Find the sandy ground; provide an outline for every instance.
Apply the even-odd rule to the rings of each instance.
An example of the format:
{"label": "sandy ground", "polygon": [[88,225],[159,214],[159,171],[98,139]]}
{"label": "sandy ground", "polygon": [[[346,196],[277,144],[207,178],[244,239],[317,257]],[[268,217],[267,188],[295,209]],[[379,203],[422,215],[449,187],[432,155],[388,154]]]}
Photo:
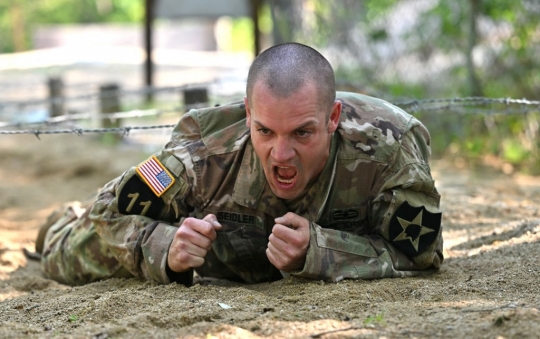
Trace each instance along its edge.
{"label": "sandy ground", "polygon": [[41,137],[41,141],[32,136],[0,136],[0,338],[13,338],[286,338],[538,338],[540,331],[540,207],[540,178],[502,174],[486,168],[476,171],[459,168],[444,160],[433,161],[433,173],[443,197],[445,252],[446,259],[440,272],[432,276],[368,281],[343,281],[337,284],[291,278],[276,282],[253,285],[204,280],[189,289],[177,284],[159,285],[134,279],[104,281],[80,287],[68,287],[44,278],[37,262],[26,260],[21,249],[33,250],[39,225],[52,210],[66,201],[85,198],[125,169],[145,159],[147,154],[123,145],[116,147],[105,146],[92,136],[54,135]]}

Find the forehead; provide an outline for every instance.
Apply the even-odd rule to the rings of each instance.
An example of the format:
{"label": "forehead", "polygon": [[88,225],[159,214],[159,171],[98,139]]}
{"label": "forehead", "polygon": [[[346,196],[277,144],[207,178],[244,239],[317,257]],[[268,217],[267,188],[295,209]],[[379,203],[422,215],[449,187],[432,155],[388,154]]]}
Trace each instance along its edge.
{"label": "forehead", "polygon": [[254,87],[251,102],[251,115],[255,123],[261,124],[269,128],[273,126],[278,126],[282,128],[290,127],[294,129],[309,122],[316,125],[324,123],[327,113],[320,103],[319,103],[316,86],[308,83],[288,96],[286,97],[276,96],[263,82],[257,82]]}

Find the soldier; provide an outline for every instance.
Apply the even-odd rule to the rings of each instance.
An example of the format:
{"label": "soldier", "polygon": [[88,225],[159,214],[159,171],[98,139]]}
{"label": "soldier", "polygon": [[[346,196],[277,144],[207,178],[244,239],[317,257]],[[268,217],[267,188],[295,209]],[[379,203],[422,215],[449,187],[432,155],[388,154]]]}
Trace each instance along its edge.
{"label": "soldier", "polygon": [[310,47],[295,43],[273,46],[260,54],[250,67],[245,101],[224,106],[189,111],[179,120],[170,140],[161,151],[107,184],[92,203],[72,205],[50,217],[40,233],[45,244],[38,243],[45,275],[62,283],[81,284],[112,277],[137,277],[161,283],[176,282],[191,286],[194,269],[199,275],[254,283],[272,281],[288,275],[335,282],[345,279],[368,279],[417,275],[438,270],[443,260],[440,200],[429,168],[430,137],[426,128],[416,119],[399,108],[379,99],[358,94],[335,92],[334,70],[323,56]]}

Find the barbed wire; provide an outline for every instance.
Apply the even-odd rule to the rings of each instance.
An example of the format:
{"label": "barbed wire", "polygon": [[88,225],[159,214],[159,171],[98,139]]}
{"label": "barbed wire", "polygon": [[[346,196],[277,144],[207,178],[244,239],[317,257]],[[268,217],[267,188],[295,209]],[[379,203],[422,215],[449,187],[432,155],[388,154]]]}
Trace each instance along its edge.
{"label": "barbed wire", "polygon": [[[394,105],[401,107],[410,113],[445,111],[449,111],[464,114],[499,114],[503,115],[512,114],[524,114],[540,112],[540,101],[523,99],[503,98],[471,97],[441,98],[394,102]],[[11,127],[21,128],[28,126],[41,125],[40,127],[52,125],[60,123],[68,123],[80,120],[95,119],[109,119],[138,118],[152,116],[158,116],[164,113],[173,112],[180,112],[183,107],[175,107],[167,109],[136,110],[125,112],[106,113],[97,115],[94,113],[85,113],[71,114],[58,117],[54,117],[40,122],[22,123],[0,123],[0,128]],[[32,134],[39,138],[39,135],[46,134],[74,134],[81,135],[85,133],[113,133],[122,132],[124,136],[128,136],[131,130],[143,130],[175,127],[173,125],[155,125],[151,126],[131,126],[111,128],[77,128],[50,130],[38,128],[21,130],[0,130],[0,135]],[[494,104],[507,106],[503,109],[494,109],[494,108],[478,110],[478,106],[489,106]],[[511,109],[509,105],[519,105],[520,109]],[[466,110],[472,107],[475,111]]]}
{"label": "barbed wire", "polygon": [[[26,81],[22,83],[20,82],[12,82],[0,81],[0,89],[23,88],[28,89],[26,88],[39,87],[47,87],[46,80],[40,78],[39,80],[30,81],[30,82]],[[70,89],[75,88],[94,87],[98,87],[95,82],[79,82],[75,83],[71,83],[63,88]]]}
{"label": "barbed wire", "polygon": [[523,108],[525,107],[517,108],[509,108],[509,107],[497,109],[497,108],[484,109],[476,107],[470,106],[453,106],[448,104],[446,105],[433,106],[427,107],[413,108],[405,109],[408,113],[413,114],[422,113],[443,112],[447,112],[459,114],[464,115],[501,115],[512,115],[527,114],[531,113],[540,112],[540,108]]}
{"label": "barbed wire", "polygon": [[[412,100],[403,101],[394,103],[394,105],[404,108],[410,113],[443,110],[449,110],[455,108],[471,107],[472,106],[476,107],[481,105],[486,106],[492,104],[502,104],[508,106],[512,104],[516,104],[530,106],[538,106],[540,109],[540,101],[523,99],[503,98],[471,97],[439,98],[434,99]],[[521,110],[505,110],[505,112],[498,110],[491,110],[492,113],[496,112],[499,113],[511,113],[509,114],[521,113]],[[440,104],[445,102],[445,105],[431,105],[434,104]],[[485,110],[480,113],[486,114]]]}
{"label": "barbed wire", "polygon": [[436,98],[432,99],[412,100],[403,101],[393,103],[396,105],[410,105],[420,103],[424,104],[431,103],[438,103],[445,102],[458,103],[462,102],[463,103],[490,104],[488,103],[513,104],[538,105],[540,105],[540,101],[528,100],[524,98],[520,99],[506,98],[498,98],[476,97],[456,97],[452,98]]}
{"label": "barbed wire", "polygon": [[150,86],[132,90],[128,90],[122,89],[105,91],[73,96],[64,96],[35,99],[20,101],[8,101],[0,102],[0,109],[11,106],[23,107],[44,104],[62,104],[69,101],[83,100],[104,99],[120,96],[142,95],[166,92],[171,92],[201,87],[209,86],[211,83],[206,82],[202,83],[195,83],[176,86],[166,86],[160,87]]}
{"label": "barbed wire", "polygon": [[103,113],[80,113],[68,114],[34,122],[14,122],[10,123],[6,122],[0,122],[0,128],[11,127],[20,128],[29,125],[52,125],[81,120],[100,119],[108,119],[113,120],[131,118],[139,118],[153,116],[159,116],[167,113],[180,112],[184,107],[178,106],[167,109],[156,109],[138,110],[140,109],[125,112]]}
{"label": "barbed wire", "polygon": [[130,126],[114,128],[97,128],[93,129],[89,128],[78,128],[59,130],[40,130],[0,131],[0,134],[14,135],[21,134],[31,134],[35,135],[39,139],[39,135],[54,134],[75,134],[81,136],[86,133],[101,133],[122,132],[122,136],[129,136],[130,131],[135,130],[145,130],[156,129],[173,128],[177,124],[168,124],[164,125],[138,126]]}

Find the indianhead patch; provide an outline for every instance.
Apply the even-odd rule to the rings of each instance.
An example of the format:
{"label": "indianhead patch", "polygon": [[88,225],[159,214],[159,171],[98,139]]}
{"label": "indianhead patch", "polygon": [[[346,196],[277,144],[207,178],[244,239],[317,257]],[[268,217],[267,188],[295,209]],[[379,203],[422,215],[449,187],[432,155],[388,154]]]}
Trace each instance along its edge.
{"label": "indianhead patch", "polygon": [[416,257],[425,251],[436,239],[440,231],[442,213],[432,213],[426,210],[424,206],[418,207],[414,207],[405,201],[397,210],[391,218],[389,228],[389,240],[397,247],[410,257]]}
{"label": "indianhead patch", "polygon": [[150,188],[156,195],[158,198],[168,189],[172,186],[175,180],[173,177],[160,162],[154,155],[136,168],[137,173],[139,174],[141,178]]}

